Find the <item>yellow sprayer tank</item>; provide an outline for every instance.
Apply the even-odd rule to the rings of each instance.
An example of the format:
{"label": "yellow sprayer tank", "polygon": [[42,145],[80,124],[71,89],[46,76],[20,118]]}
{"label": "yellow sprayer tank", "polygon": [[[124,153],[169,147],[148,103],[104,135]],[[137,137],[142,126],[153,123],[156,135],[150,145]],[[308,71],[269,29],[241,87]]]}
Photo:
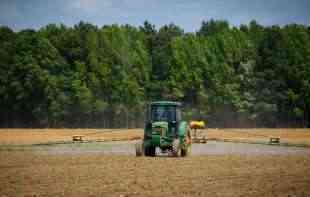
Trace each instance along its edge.
{"label": "yellow sprayer tank", "polygon": [[191,121],[190,124],[190,128],[193,129],[204,129],[205,128],[205,124],[204,121]]}

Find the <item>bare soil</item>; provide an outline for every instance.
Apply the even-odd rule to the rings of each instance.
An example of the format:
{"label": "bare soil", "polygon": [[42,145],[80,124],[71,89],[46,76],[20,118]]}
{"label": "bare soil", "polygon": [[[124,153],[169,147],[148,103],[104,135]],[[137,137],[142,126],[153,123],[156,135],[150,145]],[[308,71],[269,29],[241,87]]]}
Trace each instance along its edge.
{"label": "bare soil", "polygon": [[[310,156],[310,148],[297,147],[277,146],[266,145],[256,144],[238,143],[224,142],[210,141],[205,144],[192,144],[191,151],[191,155],[196,156],[200,156],[236,154],[239,155],[301,155],[306,155]],[[46,146],[32,146],[25,150],[31,150],[41,154],[48,154],[52,155],[59,154],[70,154],[74,155],[87,154],[93,154],[116,155],[135,155],[135,143],[138,141],[121,141],[121,142],[79,143],[58,145]],[[162,153],[159,148],[156,151],[157,156],[168,156],[168,154]],[[21,150],[19,149],[12,149],[15,150]],[[23,147],[20,148],[23,150]]]}
{"label": "bare soil", "polygon": [[171,158],[165,157],[145,158],[147,157],[137,158],[133,156],[93,154],[79,155],[62,154],[52,155],[37,154],[30,151],[0,151],[0,196],[76,196],[113,196],[117,197],[124,196],[310,196],[310,155],[254,155],[238,155],[234,154],[224,155],[193,156],[186,158]]}
{"label": "bare soil", "polygon": [[[117,197],[134,196],[310,196],[310,149],[306,148],[275,146],[255,144],[233,143],[210,141],[206,144],[194,144],[192,148],[192,156],[185,158],[157,157],[142,157],[138,158],[134,156],[134,141],[95,143],[83,143],[44,145],[31,145],[31,144],[62,141],[71,141],[73,135],[84,135],[86,139],[125,140],[132,140],[142,137],[142,130],[92,130],[78,129],[36,130],[20,129],[14,130],[0,130],[0,190],[0,196],[86,196],[113,196]],[[229,139],[238,141],[259,140],[268,140],[270,136],[278,136],[287,141],[306,144],[310,142],[309,130],[271,130],[265,129],[253,130],[233,129],[227,130],[209,129],[201,132],[200,136],[207,135],[208,138]]]}

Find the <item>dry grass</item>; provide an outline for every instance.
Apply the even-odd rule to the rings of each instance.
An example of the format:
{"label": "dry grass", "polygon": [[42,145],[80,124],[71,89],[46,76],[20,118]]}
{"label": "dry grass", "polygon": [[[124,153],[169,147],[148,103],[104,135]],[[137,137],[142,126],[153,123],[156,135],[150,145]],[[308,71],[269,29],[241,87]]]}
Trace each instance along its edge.
{"label": "dry grass", "polygon": [[281,140],[281,142],[285,142],[295,144],[303,144],[310,145],[310,129],[288,129],[284,128],[282,129],[208,129],[201,132],[200,135],[206,134],[207,137],[210,138],[225,140],[248,141],[256,141],[260,140],[263,141],[267,141],[272,137],[279,137]]}
{"label": "dry grass", "polygon": [[73,135],[83,135],[85,140],[108,140],[106,141],[113,140],[129,140],[142,137],[142,130],[136,129],[0,129],[0,144],[4,145],[17,144],[27,144],[42,143],[60,141],[71,141]]}
{"label": "dry grass", "polygon": [[306,156],[241,156],[235,155],[177,158],[139,158],[127,156],[81,155],[41,155],[28,152],[12,152],[0,151],[0,196],[113,196],[119,197],[124,196],[310,196],[310,158]]}
{"label": "dry grass", "polygon": [[[21,144],[27,144],[42,143],[60,141],[71,141],[73,135],[84,135],[86,140],[97,140],[95,139],[104,140],[129,140],[143,137],[143,129],[0,129],[0,145]],[[198,132],[200,136],[205,135],[209,138],[214,139],[244,141],[268,141],[270,137],[280,137],[282,142],[310,145],[310,129],[206,129]]]}

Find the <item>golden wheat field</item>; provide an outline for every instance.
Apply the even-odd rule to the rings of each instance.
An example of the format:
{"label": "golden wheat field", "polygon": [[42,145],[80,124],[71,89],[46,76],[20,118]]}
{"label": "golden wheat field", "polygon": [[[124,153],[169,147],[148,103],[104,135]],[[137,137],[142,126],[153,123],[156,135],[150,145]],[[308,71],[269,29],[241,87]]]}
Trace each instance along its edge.
{"label": "golden wheat field", "polygon": [[[137,196],[257,196],[310,196],[310,148],[304,148],[299,152],[291,152],[295,147],[281,147],[285,150],[268,153],[266,149],[278,147],[253,144],[241,146],[241,148],[250,148],[255,151],[264,146],[262,154],[243,154],[235,153],[207,154],[201,155],[197,154],[184,158],[174,158],[162,156],[156,157],[136,157],[132,154],[107,154],[103,151],[92,152],[87,149],[109,149],[109,146],[102,143],[80,147],[79,143],[71,145],[54,145],[46,150],[30,144],[63,141],[71,141],[73,135],[83,135],[85,139],[124,140],[141,138],[143,134],[141,129],[126,130],[78,129],[2,129],[0,133],[0,147],[5,147],[0,149],[0,196],[77,196],[110,196],[114,197]],[[301,129],[208,129],[198,133],[212,139],[229,139],[238,141],[266,140],[270,137],[279,137],[283,140],[300,144],[308,144],[310,140],[310,131]],[[207,145],[198,145],[203,149],[218,149],[225,144],[235,144],[233,143],[220,143],[216,145],[208,142]],[[24,145],[31,148],[7,149],[11,146]],[[123,146],[125,142],[117,142],[113,147]],[[229,149],[235,146],[229,145]],[[127,149],[130,145],[122,148]]]}

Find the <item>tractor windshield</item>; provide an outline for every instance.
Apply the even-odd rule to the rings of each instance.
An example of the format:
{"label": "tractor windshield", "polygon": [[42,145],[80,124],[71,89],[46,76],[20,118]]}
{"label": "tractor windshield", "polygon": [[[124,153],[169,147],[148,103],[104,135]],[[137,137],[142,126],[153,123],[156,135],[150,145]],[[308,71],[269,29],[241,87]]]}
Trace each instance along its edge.
{"label": "tractor windshield", "polygon": [[151,111],[151,120],[154,122],[158,121],[162,121],[169,122],[176,121],[176,106],[167,106],[153,105]]}

